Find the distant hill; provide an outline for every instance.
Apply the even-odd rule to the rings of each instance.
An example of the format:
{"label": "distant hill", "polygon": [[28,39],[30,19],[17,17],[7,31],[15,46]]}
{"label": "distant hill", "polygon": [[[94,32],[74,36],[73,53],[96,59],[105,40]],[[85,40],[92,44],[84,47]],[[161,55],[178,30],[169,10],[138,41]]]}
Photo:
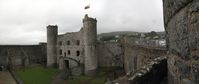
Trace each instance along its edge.
{"label": "distant hill", "polygon": [[101,36],[110,36],[121,35],[125,35],[132,34],[139,33],[141,32],[129,31],[120,31],[116,32],[111,32],[98,34],[99,38]]}
{"label": "distant hill", "polygon": [[[119,31],[117,32],[111,32],[98,34],[98,37],[106,36],[110,36],[121,35],[135,35],[137,33],[143,34],[148,33],[150,32],[142,32],[128,31]],[[159,35],[165,35],[165,32],[163,31],[159,32],[155,32]]]}
{"label": "distant hill", "polygon": [[[111,32],[98,34],[98,38],[96,39],[103,41],[115,40],[119,38],[116,38],[116,36],[121,36],[119,37],[123,36],[138,37],[140,37],[144,35],[144,37],[150,37],[151,39],[151,34],[150,33],[152,32],[142,32],[128,31],[120,31],[116,32]],[[165,34],[165,32],[155,32],[157,34],[155,35],[161,38],[164,38]]]}

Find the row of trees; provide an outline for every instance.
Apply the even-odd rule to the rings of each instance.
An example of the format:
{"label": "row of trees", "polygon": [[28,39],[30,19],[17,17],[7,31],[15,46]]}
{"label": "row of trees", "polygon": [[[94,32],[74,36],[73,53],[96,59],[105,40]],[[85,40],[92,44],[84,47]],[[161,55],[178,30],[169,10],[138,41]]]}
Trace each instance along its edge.
{"label": "row of trees", "polygon": [[[122,37],[127,36],[137,38],[141,38],[142,37],[152,39],[160,39],[158,38],[163,37],[156,32],[154,31],[150,31],[152,32],[144,33],[140,33],[132,34],[128,34],[124,35],[126,34],[122,35],[118,35],[119,37],[114,36],[116,35],[108,36],[103,36],[98,40],[103,41],[117,40]],[[142,36],[143,35],[145,36]]]}

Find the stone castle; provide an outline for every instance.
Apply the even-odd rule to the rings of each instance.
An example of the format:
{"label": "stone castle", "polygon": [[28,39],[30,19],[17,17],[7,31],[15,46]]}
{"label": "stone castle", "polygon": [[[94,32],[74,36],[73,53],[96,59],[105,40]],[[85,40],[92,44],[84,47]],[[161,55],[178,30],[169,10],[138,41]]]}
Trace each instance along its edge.
{"label": "stone castle", "polygon": [[36,63],[42,64],[48,67],[56,67],[61,70],[65,70],[70,69],[73,75],[78,75],[83,74],[90,75],[94,75],[99,67],[121,67],[126,73],[133,72],[145,65],[150,61],[156,58],[161,56],[165,56],[166,49],[159,46],[155,46],[151,44],[143,45],[143,42],[136,39],[130,37],[126,37],[121,39],[117,42],[103,42],[97,41],[97,20],[86,15],[85,16],[82,21],[83,25],[79,32],[75,32],[62,34],[58,35],[58,25],[51,25],[47,26],[47,43],[41,43],[38,45],[0,45],[0,56],[1,58],[0,65],[3,65],[9,68],[12,68],[16,66],[22,66],[27,67],[33,64],[38,64]]}
{"label": "stone castle", "polygon": [[58,27],[56,26],[49,25],[47,28],[47,66],[51,66],[58,65],[59,67],[59,69],[70,68],[77,66],[79,64],[84,64],[85,73],[88,74],[96,73],[95,72],[98,66],[96,53],[97,33],[97,20],[89,17],[86,14],[83,20],[83,26],[79,32],[67,33],[59,35],[57,35],[57,31]]}
{"label": "stone castle", "polygon": [[38,63],[46,65],[48,67],[55,67],[57,66],[60,70],[71,69],[73,75],[79,75],[83,73],[87,75],[94,75],[99,67],[120,67],[124,69],[126,75],[120,78],[113,81],[114,83],[127,84],[199,84],[199,78],[198,49],[198,38],[199,2],[198,0],[163,0],[164,15],[164,19],[167,45],[163,47],[151,45],[143,45],[139,44],[139,40],[129,37],[125,37],[114,43],[110,42],[105,43],[97,41],[97,20],[92,18],[85,15],[83,22],[83,26],[79,32],[67,33],[58,35],[58,26],[52,25],[47,26],[47,43],[41,43],[38,45],[0,45],[0,65],[6,66],[8,69],[12,69],[15,66],[27,66]]}
{"label": "stone castle", "polygon": [[[135,45],[136,45],[135,40],[128,40],[131,38],[124,38],[124,42],[112,43],[101,43],[97,41],[97,20],[93,18],[90,17],[86,14],[83,20],[83,27],[81,28],[79,32],[77,32],[67,33],[59,35],[57,31],[58,29],[57,25],[51,25],[47,26],[47,66],[49,67],[54,66],[58,66],[60,70],[68,69],[72,69],[73,74],[82,73],[89,75],[94,75],[98,67],[103,67],[118,66],[126,68],[126,71],[136,70],[140,65],[144,65],[143,61],[147,59],[147,58],[151,56],[151,59],[155,58],[162,54],[162,56],[165,52],[164,50],[154,49],[154,52],[152,48],[150,52],[148,53],[151,55],[146,58],[139,56],[135,56],[134,58],[130,58],[130,59],[134,59],[134,64],[135,62],[134,68],[130,68],[133,66],[128,64],[129,58],[125,59],[124,55],[128,56],[133,51],[132,55],[135,54],[134,49],[128,53],[124,53],[128,51],[124,51],[125,45],[123,48],[121,43],[125,43],[122,45],[128,44],[128,47]],[[110,65],[104,64],[104,63],[109,61]],[[136,52],[140,48],[135,48]],[[143,52],[149,51],[147,50],[143,50]],[[85,72],[81,72],[81,68],[83,71]],[[126,64],[123,62],[127,62]],[[76,70],[79,68],[80,70]],[[130,48],[131,49],[126,49],[128,50],[132,49]],[[139,59],[141,60],[136,60]]]}

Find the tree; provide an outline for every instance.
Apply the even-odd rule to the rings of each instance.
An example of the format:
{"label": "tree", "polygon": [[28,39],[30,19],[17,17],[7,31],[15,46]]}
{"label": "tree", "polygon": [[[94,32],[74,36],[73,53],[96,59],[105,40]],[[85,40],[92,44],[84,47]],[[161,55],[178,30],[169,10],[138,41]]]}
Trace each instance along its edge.
{"label": "tree", "polygon": [[116,39],[115,38],[115,36],[104,36],[99,39],[102,41],[108,41]]}

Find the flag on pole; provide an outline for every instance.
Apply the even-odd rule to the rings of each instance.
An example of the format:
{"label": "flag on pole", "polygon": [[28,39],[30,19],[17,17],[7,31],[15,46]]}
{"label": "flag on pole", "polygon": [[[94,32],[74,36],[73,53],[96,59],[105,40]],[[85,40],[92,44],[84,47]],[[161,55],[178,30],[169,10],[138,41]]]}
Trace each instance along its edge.
{"label": "flag on pole", "polygon": [[90,5],[86,5],[88,6],[85,6],[84,10],[85,8],[85,10],[90,8]]}

